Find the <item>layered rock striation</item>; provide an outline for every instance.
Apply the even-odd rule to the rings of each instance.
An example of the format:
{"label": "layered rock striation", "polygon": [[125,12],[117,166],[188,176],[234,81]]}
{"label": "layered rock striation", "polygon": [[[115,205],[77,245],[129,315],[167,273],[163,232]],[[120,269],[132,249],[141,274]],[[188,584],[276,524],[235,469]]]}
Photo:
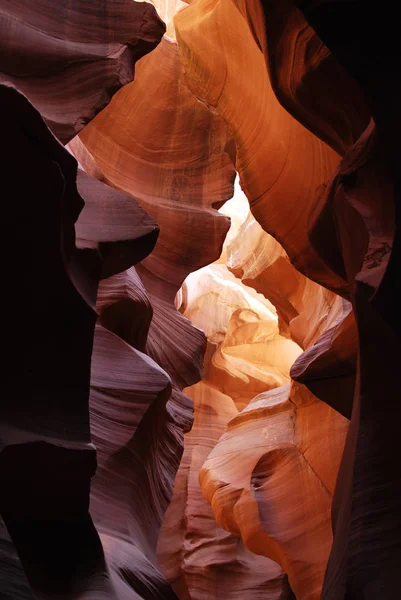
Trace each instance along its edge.
{"label": "layered rock striation", "polygon": [[[396,598],[399,588],[400,514],[397,373],[401,357],[399,306],[400,287],[399,132],[400,52],[397,14],[391,6],[369,11],[362,2],[290,0],[210,0],[137,2],[120,0],[58,2],[5,0],[0,8],[0,110],[5,222],[2,239],[5,270],[5,391],[0,424],[0,595],[6,599],[219,599],[223,597],[316,600]],[[230,204],[237,172],[251,211],[236,195]]]}
{"label": "layered rock striation", "polygon": [[[347,430],[347,420],[301,385],[290,382],[290,366],[303,356],[302,348],[289,338],[288,330],[277,316],[275,308],[264,296],[235,277],[226,266],[232,262],[233,249],[249,251],[244,235],[253,219],[243,211],[243,223],[234,221],[221,257],[217,263],[188,276],[178,300],[185,315],[206,333],[208,341],[203,382],[185,390],[194,400],[195,421],[193,430],[185,436],[184,456],[178,472],[173,499],[163,523],[158,550],[161,567],[179,595],[186,598],[216,598],[228,588],[227,575],[231,572],[231,594],[251,598],[258,595],[278,599],[287,587],[286,572],[291,587],[297,598],[319,598],[332,541],[330,513],[336,478]],[[297,298],[298,320],[308,319],[308,303],[302,304],[305,278],[300,273],[297,287],[293,284],[293,298]],[[328,331],[338,317],[341,305],[332,307],[322,301],[321,318]],[[238,207],[229,202],[222,210],[229,214]],[[270,265],[267,261],[262,280],[269,281]],[[281,248],[279,255],[283,261],[288,259]],[[248,254],[258,260],[261,254]],[[280,326],[288,337],[280,335]],[[258,578],[262,567],[264,579]],[[317,302],[320,296],[310,295]],[[260,230],[260,237],[268,236]]]}
{"label": "layered rock striation", "polygon": [[68,142],[100,111],[106,106],[115,92],[134,78],[134,63],[156,46],[165,32],[165,27],[153,6],[144,2],[133,2],[129,0],[104,0],[94,3],[89,0],[78,0],[55,3],[37,0],[28,4],[21,0],[4,0],[0,12],[0,81],[12,83],[25,94],[40,112],[51,129],[63,143]]}

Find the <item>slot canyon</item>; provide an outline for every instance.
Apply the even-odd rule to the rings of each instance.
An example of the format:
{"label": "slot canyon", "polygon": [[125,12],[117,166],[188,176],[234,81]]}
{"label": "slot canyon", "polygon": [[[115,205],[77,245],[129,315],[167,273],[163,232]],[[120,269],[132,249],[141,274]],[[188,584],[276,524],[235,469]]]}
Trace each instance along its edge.
{"label": "slot canyon", "polygon": [[401,18],[395,3],[349,0],[0,0],[0,54],[1,184],[6,215],[3,221],[4,375],[0,427],[0,600],[396,600],[401,597],[401,396],[397,370],[401,368],[401,116]]}

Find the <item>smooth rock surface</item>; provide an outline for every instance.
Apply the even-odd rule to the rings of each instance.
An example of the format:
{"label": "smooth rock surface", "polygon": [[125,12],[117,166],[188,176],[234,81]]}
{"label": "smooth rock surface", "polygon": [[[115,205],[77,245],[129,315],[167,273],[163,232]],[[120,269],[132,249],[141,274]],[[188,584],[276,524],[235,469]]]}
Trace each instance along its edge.
{"label": "smooth rock surface", "polygon": [[88,0],[77,0],[66,2],[49,2],[45,0],[34,0],[28,4],[22,0],[3,0],[0,9],[0,81],[12,83],[22,91],[40,112],[56,136],[65,144],[70,140],[100,111],[106,106],[115,92],[134,78],[134,63],[158,44],[165,30],[164,24],[158,17],[154,7],[144,2],[139,3],[128,0],[101,0],[95,3]]}

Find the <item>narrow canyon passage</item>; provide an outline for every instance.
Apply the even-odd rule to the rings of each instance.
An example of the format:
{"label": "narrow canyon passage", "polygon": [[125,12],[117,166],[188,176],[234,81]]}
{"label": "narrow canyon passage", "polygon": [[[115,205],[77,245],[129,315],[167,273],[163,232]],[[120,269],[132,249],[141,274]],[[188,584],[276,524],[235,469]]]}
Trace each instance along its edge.
{"label": "narrow canyon passage", "polygon": [[[332,539],[330,517],[331,502],[347,429],[347,420],[314,396],[303,385],[291,383],[290,368],[303,351],[290,337],[274,306],[258,289],[257,277],[249,278],[250,287],[232,273],[243,274],[240,263],[269,282],[269,271],[278,257],[288,262],[288,258],[277,242],[262,230],[249,211],[248,201],[236,182],[234,196],[218,211],[231,217],[231,224],[219,260],[188,276],[176,298],[177,309],[207,335],[207,340],[202,381],[183,390],[194,402],[194,425],[184,437],[184,451],[175,482],[174,495],[164,518],[158,543],[158,561],[162,571],[180,598],[197,600],[229,597],[278,599],[282,597],[284,572],[287,572],[298,599],[319,598]],[[323,322],[330,318],[330,304],[326,303],[318,314]],[[305,319],[305,307],[299,301],[297,319]],[[304,330],[310,334],[314,323],[310,322]],[[283,309],[285,290],[283,296],[278,311]]]}
{"label": "narrow canyon passage", "polygon": [[370,9],[362,0],[36,0],[0,0],[0,60],[1,178],[4,216],[2,229],[4,380],[0,416],[0,600],[396,600],[401,590],[401,493],[399,428],[401,409],[398,375],[401,362],[400,119],[401,64],[400,19],[396,6],[385,2]]}

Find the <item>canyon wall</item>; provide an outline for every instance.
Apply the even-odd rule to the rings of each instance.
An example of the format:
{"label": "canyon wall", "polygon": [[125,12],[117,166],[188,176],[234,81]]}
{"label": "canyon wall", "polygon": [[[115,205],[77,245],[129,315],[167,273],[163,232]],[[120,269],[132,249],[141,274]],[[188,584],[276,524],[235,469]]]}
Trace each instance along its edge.
{"label": "canyon wall", "polygon": [[74,0],[63,2],[5,0],[0,7],[0,117],[3,125],[1,170],[6,218],[2,239],[6,275],[5,314],[6,383],[0,426],[0,596],[9,599],[155,599],[216,600],[222,597],[280,600],[377,600],[397,597],[401,552],[398,459],[398,368],[401,358],[399,306],[400,274],[398,107],[400,59],[398,16],[390,5],[370,11],[360,2],[284,0],[211,0],[135,2],[130,0]]}

